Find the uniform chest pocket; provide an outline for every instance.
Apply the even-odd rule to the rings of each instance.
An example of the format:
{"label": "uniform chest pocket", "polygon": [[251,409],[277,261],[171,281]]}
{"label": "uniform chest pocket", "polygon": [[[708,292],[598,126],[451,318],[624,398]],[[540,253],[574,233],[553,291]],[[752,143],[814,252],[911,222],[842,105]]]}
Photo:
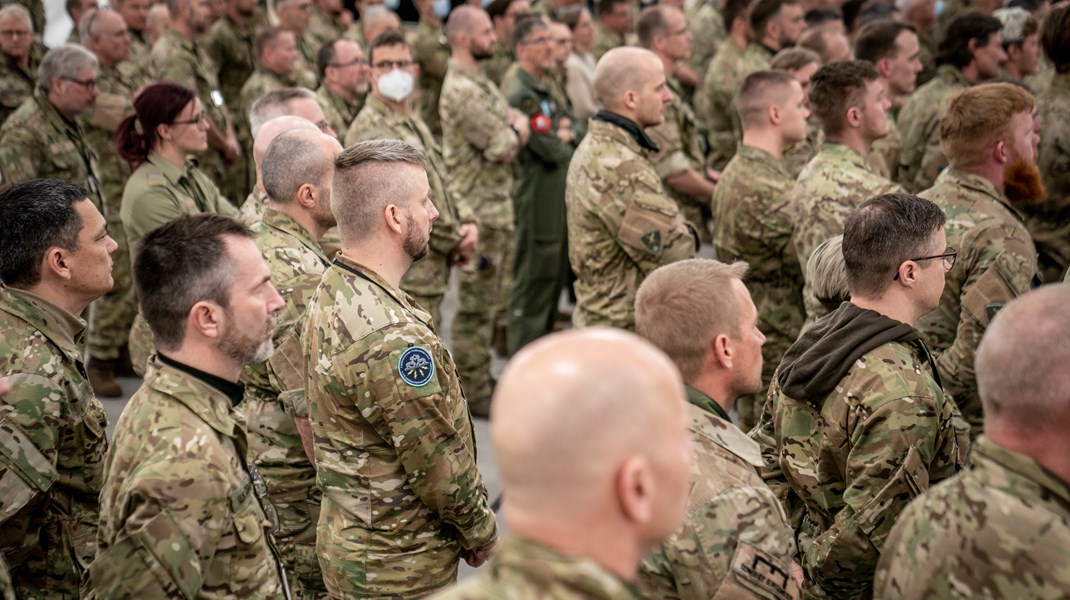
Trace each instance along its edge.
{"label": "uniform chest pocket", "polygon": [[48,145],[48,151],[49,159],[58,171],[71,171],[77,169],[82,160],[73,142],[66,140]]}
{"label": "uniform chest pocket", "polygon": [[245,482],[230,498],[230,504],[233,515],[234,528],[237,537],[243,544],[251,546],[259,542],[269,524],[255,496],[252,480],[246,477]]}

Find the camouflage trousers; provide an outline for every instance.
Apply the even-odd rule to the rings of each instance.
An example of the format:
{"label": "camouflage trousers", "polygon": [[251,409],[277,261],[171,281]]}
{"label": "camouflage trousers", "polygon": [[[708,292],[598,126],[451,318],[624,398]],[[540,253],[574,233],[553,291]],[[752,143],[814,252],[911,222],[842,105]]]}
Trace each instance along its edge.
{"label": "camouflage trousers", "polygon": [[481,228],[478,253],[469,264],[459,269],[459,293],[457,310],[453,324],[454,357],[465,396],[471,401],[479,401],[490,396],[492,391],[491,362],[489,348],[495,327],[505,326],[505,311],[510,293],[516,246],[514,231],[486,228]]}
{"label": "camouflage trousers", "polygon": [[108,207],[107,216],[109,234],[116,242],[117,248],[111,256],[113,261],[112,274],[114,282],[112,289],[93,303],[90,308],[87,341],[91,357],[103,360],[113,360],[119,358],[121,348],[127,345],[129,332],[137,312],[137,308],[133,285],[129,245],[119,215],[119,206]]}
{"label": "camouflage trousers", "polygon": [[412,265],[400,282],[400,288],[410,295],[419,305],[430,313],[433,319],[433,325],[437,332],[441,327],[441,305],[443,297],[448,287],[450,272],[449,257],[441,253],[431,249],[426,256]]}

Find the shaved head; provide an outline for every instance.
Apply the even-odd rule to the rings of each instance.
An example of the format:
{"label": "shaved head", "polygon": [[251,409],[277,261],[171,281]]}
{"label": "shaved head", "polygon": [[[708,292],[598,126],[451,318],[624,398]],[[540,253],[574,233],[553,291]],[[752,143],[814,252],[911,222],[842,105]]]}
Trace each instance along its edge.
{"label": "shaved head", "polygon": [[[660,350],[628,331],[595,328],[554,334],[528,345],[509,362],[496,388],[491,414],[491,438],[504,485],[504,513],[511,527],[533,522],[562,524],[562,520],[630,523],[640,531],[641,544],[654,544],[676,528],[687,496],[689,455],[684,388],[677,368]],[[644,476],[651,483],[648,502],[656,508],[647,523],[629,512],[629,501],[621,491],[630,471],[641,464]],[[680,482],[680,463],[685,472]]]}
{"label": "shaved head", "polygon": [[267,121],[259,130],[254,141],[253,152],[253,157],[259,173],[263,158],[270,144],[282,133],[293,130],[306,129],[319,133],[321,132],[313,123],[303,118],[295,116],[281,116]]}
{"label": "shaved head", "polygon": [[283,132],[270,143],[261,163],[262,180],[264,189],[271,201],[280,204],[289,204],[295,199],[301,187],[306,184],[323,187],[329,185],[333,170],[333,160],[342,149],[336,138],[325,134],[314,128],[298,127]]}
{"label": "shaved head", "polygon": [[489,22],[489,17],[485,11],[479,8],[468,5],[462,5],[457,7],[449,14],[449,18],[446,27],[446,33],[450,43],[455,43],[455,39],[458,35],[465,34],[471,34],[477,26],[483,23],[485,18]]}
{"label": "shaved head", "polygon": [[594,75],[593,83],[596,99],[607,109],[614,112],[622,113],[624,95],[630,91],[636,94],[651,76],[662,69],[661,61],[652,51],[634,47],[620,47],[611,50],[605,54],[597,64]]}

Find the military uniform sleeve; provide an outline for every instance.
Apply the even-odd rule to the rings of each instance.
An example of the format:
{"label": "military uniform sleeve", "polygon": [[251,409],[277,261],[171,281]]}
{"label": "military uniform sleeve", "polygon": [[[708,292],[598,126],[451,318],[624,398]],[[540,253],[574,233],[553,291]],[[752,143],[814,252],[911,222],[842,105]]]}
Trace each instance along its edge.
{"label": "military uniform sleeve", "polygon": [[0,188],[39,177],[43,158],[41,154],[42,146],[42,141],[36,137],[33,131],[21,126],[15,127],[9,120],[0,137],[0,163],[3,163],[3,173],[4,181],[0,182]]}
{"label": "military uniform sleeve", "polygon": [[899,163],[897,171],[898,181],[911,193],[917,194],[931,186],[924,185],[919,187],[918,182],[921,177],[924,157],[929,149],[929,144],[933,137],[939,138],[939,117],[932,107],[922,106],[923,98],[915,97],[904,106],[899,122],[900,130],[900,142]]}
{"label": "military uniform sleeve", "polygon": [[[176,83],[195,91],[197,90],[196,79],[196,74],[193,70],[191,64],[183,60],[171,60],[171,56],[154,50],[151,55],[150,68],[154,81],[168,81]],[[210,100],[202,98],[203,103]]]}
{"label": "military uniform sleeve", "polygon": [[0,406],[0,529],[2,541],[0,547],[8,551],[21,547],[30,519],[17,517],[21,510],[41,498],[59,478],[56,467],[57,459],[56,453],[63,424],[67,394],[59,385],[45,377],[33,374],[5,374],[13,389],[4,397]]}
{"label": "military uniform sleeve", "polygon": [[809,578],[816,582],[831,597],[855,597],[869,587],[884,543],[899,514],[911,500],[930,487],[929,469],[935,453],[932,442],[944,424],[933,399],[921,396],[892,399],[872,410],[864,405],[855,408],[850,418],[858,420],[847,427],[851,448],[846,460],[843,499],[845,505],[836,515],[830,527],[812,540],[808,547],[802,549],[803,566]]}
{"label": "military uniform sleeve", "polygon": [[531,129],[531,135],[525,148],[550,166],[563,166],[568,164],[574,150],[574,145],[563,142],[556,134],[559,117],[555,115],[546,115],[540,101],[539,97],[529,90],[525,89],[509,96],[509,104],[517,109],[528,118]]}
{"label": "military uniform sleeve", "polygon": [[[473,549],[486,545],[497,537],[497,527],[476,462],[474,439],[462,434],[460,419],[469,420],[466,406],[456,406],[464,399],[451,396],[451,383],[456,374],[452,367],[439,360],[445,349],[426,332],[408,329],[385,332],[382,348],[367,357],[367,381],[371,382],[376,409],[364,415],[383,440],[393,444],[410,486],[417,497],[443,520],[456,528],[462,548]],[[435,360],[433,376],[423,385],[409,385],[399,372],[402,353],[415,346],[422,346]]]}
{"label": "military uniform sleeve", "polygon": [[490,105],[492,100],[489,95],[478,93],[476,89],[468,88],[461,102],[457,103],[458,113],[451,117],[457,121],[457,128],[468,142],[481,151],[485,159],[494,162],[504,162],[515,153],[519,145],[519,139],[505,121],[494,118],[495,109]]}

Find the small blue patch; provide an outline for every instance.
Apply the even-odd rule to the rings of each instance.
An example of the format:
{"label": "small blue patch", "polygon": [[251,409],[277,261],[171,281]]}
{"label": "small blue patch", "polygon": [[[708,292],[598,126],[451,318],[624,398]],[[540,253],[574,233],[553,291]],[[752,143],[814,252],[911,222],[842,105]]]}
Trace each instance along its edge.
{"label": "small blue patch", "polygon": [[427,384],[435,374],[435,366],[431,353],[425,348],[421,346],[412,346],[405,350],[401,355],[398,362],[398,373],[402,380],[409,385],[415,387],[421,387]]}

